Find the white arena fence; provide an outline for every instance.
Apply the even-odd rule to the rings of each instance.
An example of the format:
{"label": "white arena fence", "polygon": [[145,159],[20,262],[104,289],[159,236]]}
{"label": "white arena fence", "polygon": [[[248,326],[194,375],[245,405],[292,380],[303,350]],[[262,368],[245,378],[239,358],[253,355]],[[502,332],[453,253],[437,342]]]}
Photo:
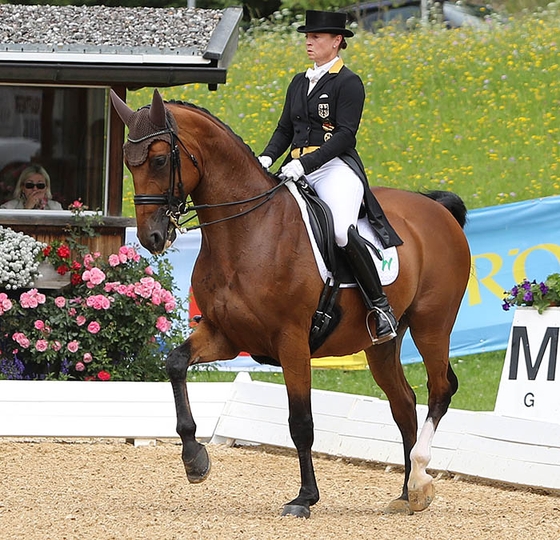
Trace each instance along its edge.
{"label": "white arena fence", "polygon": [[[31,381],[0,381],[0,437],[71,437],[124,438],[138,445],[154,443],[156,439],[176,438],[175,426],[176,422],[172,391],[170,383]],[[442,420],[434,438],[430,469],[484,479],[560,491],[560,424],[510,417],[492,412],[476,412],[451,409]],[[188,388],[194,417],[198,427],[197,436],[202,441],[221,444],[248,443],[294,448],[289,435],[286,388],[282,385],[252,381],[248,373],[240,373],[233,383],[189,383]],[[404,464],[400,434],[392,418],[388,402],[375,398],[332,392],[312,390],[312,398],[315,426],[314,452],[330,455],[400,465]],[[418,406],[419,425],[424,422],[427,406]]]}

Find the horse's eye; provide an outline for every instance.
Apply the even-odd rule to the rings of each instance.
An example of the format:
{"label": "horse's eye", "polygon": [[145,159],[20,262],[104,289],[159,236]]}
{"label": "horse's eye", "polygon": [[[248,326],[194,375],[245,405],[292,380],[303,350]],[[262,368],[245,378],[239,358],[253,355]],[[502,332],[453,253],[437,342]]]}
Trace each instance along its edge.
{"label": "horse's eye", "polygon": [[152,158],[151,162],[152,168],[156,170],[160,170],[164,168],[167,164],[168,160],[168,156],[166,155],[159,155]]}

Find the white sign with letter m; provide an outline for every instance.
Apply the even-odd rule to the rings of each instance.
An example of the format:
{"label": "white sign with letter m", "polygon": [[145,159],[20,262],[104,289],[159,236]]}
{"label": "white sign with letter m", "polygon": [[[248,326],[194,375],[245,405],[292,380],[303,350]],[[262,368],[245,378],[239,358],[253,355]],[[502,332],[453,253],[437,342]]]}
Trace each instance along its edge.
{"label": "white sign with letter m", "polygon": [[560,423],[560,368],[558,364],[558,355],[560,324],[560,308],[556,307],[547,309],[541,314],[534,308],[517,307],[515,312],[497,398],[495,412],[501,415]]}

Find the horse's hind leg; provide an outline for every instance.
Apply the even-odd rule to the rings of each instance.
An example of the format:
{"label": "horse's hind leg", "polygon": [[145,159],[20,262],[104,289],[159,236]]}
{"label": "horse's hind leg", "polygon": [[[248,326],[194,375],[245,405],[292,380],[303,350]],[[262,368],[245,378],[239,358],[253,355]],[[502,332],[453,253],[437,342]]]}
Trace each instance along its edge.
{"label": "horse's hind leg", "polygon": [[205,480],[210,472],[210,459],[204,445],[198,442],[195,437],[196,431],[196,424],[193,417],[188,397],[186,381],[186,373],[190,364],[207,362],[219,359],[226,359],[235,357],[238,351],[234,350],[226,339],[208,323],[203,320],[196,330],[185,342],[170,353],[166,361],[166,369],[172,385],[176,409],[177,421],[177,432],[181,438],[183,447],[182,458],[189,483],[199,483]]}
{"label": "horse's hind leg", "polygon": [[428,376],[428,414],[417,441],[411,452],[411,473],[408,483],[409,501],[412,511],[421,511],[428,507],[434,496],[433,478],[426,471],[431,459],[432,440],[441,419],[448,410],[453,395],[457,391],[458,381],[449,363],[448,353],[449,349],[449,337],[442,336],[420,337],[413,334],[415,342],[424,360]]}
{"label": "horse's hind leg", "polygon": [[405,378],[400,359],[400,348],[405,329],[403,324],[400,325],[397,338],[389,342],[371,347],[366,352],[371,373],[377,383],[387,396],[393,417],[400,431],[403,441],[405,473],[402,492],[399,498],[393,501],[386,507],[385,512],[390,513],[403,513],[408,514],[412,513],[408,500],[408,481],[411,469],[410,453],[416,442],[417,431],[416,396]]}

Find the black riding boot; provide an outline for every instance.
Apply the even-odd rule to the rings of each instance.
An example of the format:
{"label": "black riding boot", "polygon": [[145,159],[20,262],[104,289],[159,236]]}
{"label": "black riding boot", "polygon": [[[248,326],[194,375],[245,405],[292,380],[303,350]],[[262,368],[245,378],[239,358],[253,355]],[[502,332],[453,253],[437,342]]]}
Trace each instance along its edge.
{"label": "black riding boot", "polygon": [[378,272],[365,241],[359,234],[354,226],[350,226],[348,232],[348,243],[343,249],[353,271],[369,314],[374,313],[377,325],[377,339],[372,339],[373,344],[379,344],[390,340],[396,337],[397,321],[389,304],[382,287]]}

